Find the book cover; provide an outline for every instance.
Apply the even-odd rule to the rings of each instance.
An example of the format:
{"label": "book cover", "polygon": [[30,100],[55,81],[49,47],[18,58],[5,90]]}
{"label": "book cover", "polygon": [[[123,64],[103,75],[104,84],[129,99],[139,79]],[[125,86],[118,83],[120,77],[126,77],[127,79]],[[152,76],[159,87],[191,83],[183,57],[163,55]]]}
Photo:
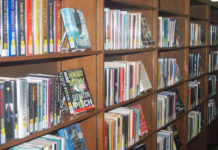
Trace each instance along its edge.
{"label": "book cover", "polygon": [[16,13],[15,11],[16,19],[16,43],[17,55],[26,55],[25,38],[25,0],[17,0],[15,1],[16,9]]}
{"label": "book cover", "polygon": [[65,97],[67,101],[69,110],[70,110],[70,114],[74,114],[88,110],[95,107],[94,106],[93,100],[91,94],[91,93],[89,90],[88,83],[83,69],[81,68],[78,69],[74,69],[60,72],[59,74],[62,82],[63,84],[63,89]]}
{"label": "book cover", "polygon": [[80,127],[79,123],[75,123],[77,124],[74,124],[70,126],[63,128],[59,130],[58,131],[59,136],[64,137],[65,139],[65,149],[68,150],[87,150],[87,149],[84,138],[83,137],[82,131]]}
{"label": "book cover", "polygon": [[67,35],[68,42],[70,47],[71,51],[82,50],[89,48],[91,48],[91,43],[90,45],[89,37],[86,25],[85,19],[81,10],[70,8],[63,8],[62,10],[61,8],[61,13]]}
{"label": "book cover", "polygon": [[16,42],[16,38],[15,25],[16,25],[15,22],[16,21],[15,18],[15,0],[8,0],[8,44],[9,56],[16,56],[17,54],[16,46],[14,45],[16,45],[15,40]]}

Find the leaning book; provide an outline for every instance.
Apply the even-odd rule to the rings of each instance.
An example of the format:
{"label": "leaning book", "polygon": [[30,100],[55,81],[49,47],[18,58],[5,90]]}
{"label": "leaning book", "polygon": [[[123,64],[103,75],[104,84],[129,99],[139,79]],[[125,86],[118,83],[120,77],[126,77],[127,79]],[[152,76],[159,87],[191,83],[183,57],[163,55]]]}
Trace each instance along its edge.
{"label": "leaning book", "polygon": [[66,127],[59,130],[58,131],[59,136],[63,137],[64,139],[65,137],[65,149],[68,150],[87,150],[87,149],[84,138],[83,137],[82,131],[80,127],[79,123],[77,123]]}
{"label": "leaning book", "polygon": [[63,21],[69,45],[70,49],[71,52],[78,51],[83,51],[86,49],[91,48],[91,46],[87,29],[86,25],[85,18],[82,11],[78,9],[68,8],[65,8],[61,9],[61,14]]}
{"label": "leaning book", "polygon": [[63,91],[66,102],[67,102],[70,113],[71,114],[77,114],[84,111],[94,108],[94,105],[90,90],[89,89],[85,74],[83,69],[81,68],[77,69],[74,69],[60,72],[59,75],[61,79],[62,83]]}

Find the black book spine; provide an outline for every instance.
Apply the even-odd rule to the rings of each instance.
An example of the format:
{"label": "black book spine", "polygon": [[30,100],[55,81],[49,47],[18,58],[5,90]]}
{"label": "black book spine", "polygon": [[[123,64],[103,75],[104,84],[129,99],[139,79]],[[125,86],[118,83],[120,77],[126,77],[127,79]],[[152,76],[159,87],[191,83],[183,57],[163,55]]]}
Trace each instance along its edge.
{"label": "black book spine", "polygon": [[48,6],[47,11],[47,19],[48,17],[47,25],[48,29],[47,27],[48,39],[48,53],[53,53],[54,51],[54,33],[53,26],[54,22],[53,7],[54,3],[53,0],[48,0],[47,3],[48,1],[47,8]]}

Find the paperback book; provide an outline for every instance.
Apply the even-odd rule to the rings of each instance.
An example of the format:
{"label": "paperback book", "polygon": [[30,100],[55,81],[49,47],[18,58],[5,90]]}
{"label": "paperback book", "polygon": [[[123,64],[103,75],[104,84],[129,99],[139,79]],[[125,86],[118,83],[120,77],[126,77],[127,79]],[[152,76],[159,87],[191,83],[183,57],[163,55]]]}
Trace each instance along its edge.
{"label": "paperback book", "polygon": [[59,75],[61,79],[62,83],[63,90],[65,98],[67,102],[70,113],[71,114],[75,114],[94,108],[93,98],[92,100],[91,92],[89,90],[88,83],[83,69],[81,68],[78,69],[74,69],[60,72]]}

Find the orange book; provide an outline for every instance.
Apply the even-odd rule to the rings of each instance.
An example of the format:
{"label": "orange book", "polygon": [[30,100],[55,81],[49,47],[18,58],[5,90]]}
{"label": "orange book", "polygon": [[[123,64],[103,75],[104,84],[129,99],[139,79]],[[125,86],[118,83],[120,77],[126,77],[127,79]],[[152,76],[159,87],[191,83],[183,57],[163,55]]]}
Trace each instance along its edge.
{"label": "orange book", "polygon": [[32,0],[26,0],[25,6],[25,10],[26,14],[25,17],[26,23],[25,21],[26,31],[26,52],[27,50],[26,54],[28,55],[32,55],[34,54],[33,49],[33,39],[32,24]]}
{"label": "orange book", "polygon": [[60,52],[60,48],[61,32],[61,16],[60,12],[61,8],[61,1],[54,1],[54,44],[55,52]]}

